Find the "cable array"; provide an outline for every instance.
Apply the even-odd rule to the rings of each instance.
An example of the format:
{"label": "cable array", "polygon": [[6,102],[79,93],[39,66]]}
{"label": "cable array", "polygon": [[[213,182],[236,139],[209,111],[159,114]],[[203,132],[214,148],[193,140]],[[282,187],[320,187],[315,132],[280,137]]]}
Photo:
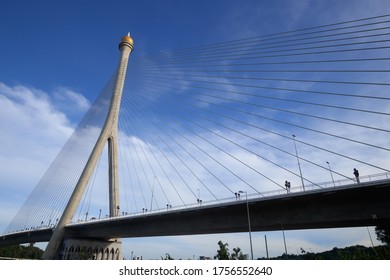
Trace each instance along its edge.
{"label": "cable array", "polygon": [[[390,26],[390,14],[319,26],[145,55],[132,54],[129,64],[119,118],[120,214],[124,215],[223,200],[227,198],[238,199],[240,191],[257,196],[265,196],[268,192],[286,193],[285,181],[291,182],[292,191],[323,188],[335,185],[342,181],[354,184],[352,170],[357,167],[363,175],[389,171],[389,132],[390,98],[389,94]],[[112,79],[96,101],[10,225],[8,231],[54,225],[64,209],[102,127],[112,91]],[[106,217],[108,209],[107,179],[99,173],[106,173],[107,162],[102,158],[78,211],[77,220]]]}
{"label": "cable array", "polygon": [[[108,111],[108,104],[111,97],[113,84],[114,80],[112,78],[107,84],[79,124],[36,186],[7,228],[7,232],[36,229],[55,226],[62,214],[65,208],[90,155],[104,123],[105,118]],[[84,199],[86,207],[92,203],[88,197]],[[87,196],[90,196],[91,192],[87,191]]]}
{"label": "cable array", "polygon": [[[149,158],[149,165],[157,167],[151,172],[145,172],[145,176],[158,177],[167,193],[172,193],[169,204],[162,195],[160,204],[188,205],[198,201],[217,200],[235,196],[240,189],[260,196],[270,191],[285,191],[284,181],[291,181],[296,188],[302,188],[297,159],[301,168],[304,185],[319,189],[325,186],[319,183],[328,181],[328,186],[334,185],[329,179],[353,181],[352,168],[357,167],[364,174],[389,172],[388,163],[385,159],[390,150],[387,139],[389,131],[387,124],[389,116],[388,71],[390,28],[389,15],[262,36],[248,38],[141,56],[134,55],[127,79],[127,88],[123,98],[122,121],[134,123],[123,135],[138,138],[147,149],[142,155]],[[160,196],[148,187],[147,200]],[[297,154],[293,145],[297,144]]]}

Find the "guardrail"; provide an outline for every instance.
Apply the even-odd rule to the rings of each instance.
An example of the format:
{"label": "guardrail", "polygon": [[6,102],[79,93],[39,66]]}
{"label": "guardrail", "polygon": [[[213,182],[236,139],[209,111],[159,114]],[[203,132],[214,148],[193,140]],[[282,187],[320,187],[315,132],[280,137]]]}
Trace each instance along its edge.
{"label": "guardrail", "polygon": [[[124,215],[116,217],[103,217],[99,219],[94,219],[86,221],[78,221],[71,224],[73,224],[101,222],[105,220],[120,219],[131,217],[136,217],[148,215],[153,215],[173,211],[179,211],[184,209],[188,210],[194,208],[228,204],[245,201],[246,197],[242,195],[240,197],[236,196],[231,197],[218,200],[202,202],[179,206],[156,209],[152,211],[148,211],[132,213],[125,213]],[[305,185],[305,191],[304,191],[302,186],[298,186],[291,188],[290,194],[295,194],[305,192],[327,189],[338,188],[356,187],[357,183],[355,178],[347,178],[333,181],[321,182],[323,183]],[[287,195],[286,190],[281,189],[279,190],[275,190],[254,194],[248,194],[247,196],[248,200],[257,199],[268,199],[274,197],[283,196]],[[367,183],[378,182],[390,179],[390,171],[385,173],[381,173],[363,176],[359,177],[361,186]]]}
{"label": "guardrail", "polygon": [[[121,219],[131,217],[136,217],[148,215],[153,215],[173,211],[179,211],[184,209],[188,210],[194,208],[228,204],[245,201],[247,197],[247,200],[257,199],[267,199],[275,197],[282,196],[326,189],[356,187],[357,183],[355,178],[347,178],[333,181],[321,182],[323,183],[305,185],[305,190],[300,186],[292,187],[289,194],[283,189],[270,191],[254,194],[249,194],[247,196],[234,196],[218,200],[194,203],[192,204],[156,209],[152,211],[148,211],[132,213],[126,213],[123,215],[115,217],[103,217],[99,219],[95,218],[88,220],[79,220],[71,223],[70,225],[101,222],[106,220]],[[390,172],[368,175],[360,177],[360,186],[369,183],[390,180]],[[8,234],[19,232],[23,232],[34,231],[46,228],[53,228],[53,226],[44,226],[33,229],[16,231]],[[6,234],[2,236],[8,235]]]}

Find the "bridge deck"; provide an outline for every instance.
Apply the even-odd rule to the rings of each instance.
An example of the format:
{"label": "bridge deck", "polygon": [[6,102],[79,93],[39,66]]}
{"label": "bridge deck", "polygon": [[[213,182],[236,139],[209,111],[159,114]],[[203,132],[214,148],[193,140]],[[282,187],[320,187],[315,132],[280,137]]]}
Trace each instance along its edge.
{"label": "bridge deck", "polygon": [[[71,224],[66,227],[66,237],[72,237],[94,239],[101,239],[134,237],[185,235],[218,233],[241,232],[248,232],[247,207],[248,201],[249,207],[252,231],[262,231],[303,229],[369,226],[390,222],[390,179],[346,186],[342,187],[314,190],[246,200],[241,196],[241,200],[211,205],[204,205],[190,208],[178,209],[105,219],[93,220],[86,222]],[[49,228],[16,233],[0,236],[0,246],[21,243],[49,241],[53,229]]]}
{"label": "bridge deck", "polygon": [[[379,223],[385,223],[390,221],[390,181],[386,180],[381,182],[361,184],[357,186],[334,189],[319,190],[248,200],[251,222],[252,231],[268,231],[286,229],[284,230],[365,226],[373,226]],[[246,200],[237,201],[216,205],[210,205],[176,211],[170,211],[140,215],[131,217],[121,217],[107,220],[86,222],[81,224],[75,224],[67,226],[67,236],[72,237],[100,238],[119,237],[164,236],[177,235],[240,232],[248,231]]]}

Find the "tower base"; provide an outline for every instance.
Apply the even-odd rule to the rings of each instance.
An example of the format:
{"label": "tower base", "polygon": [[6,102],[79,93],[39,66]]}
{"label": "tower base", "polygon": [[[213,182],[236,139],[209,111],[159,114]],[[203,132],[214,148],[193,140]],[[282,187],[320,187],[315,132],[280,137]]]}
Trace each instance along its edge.
{"label": "tower base", "polygon": [[68,260],[122,260],[122,245],[121,241],[117,240],[111,241],[91,240],[87,239],[65,239],[63,243],[62,248],[58,255],[57,259]]}

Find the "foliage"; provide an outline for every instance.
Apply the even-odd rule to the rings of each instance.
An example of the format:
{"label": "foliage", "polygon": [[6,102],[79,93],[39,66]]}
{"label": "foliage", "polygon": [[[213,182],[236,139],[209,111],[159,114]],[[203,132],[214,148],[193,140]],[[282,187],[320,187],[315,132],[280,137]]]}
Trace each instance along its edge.
{"label": "foliage", "polygon": [[390,245],[390,225],[379,225],[375,227],[375,232],[377,236],[377,240],[378,240],[387,245]]}
{"label": "foliage", "polygon": [[161,257],[161,260],[175,260],[169,255],[171,254],[166,253],[166,254],[165,258]]}
{"label": "foliage", "polygon": [[40,248],[35,247],[33,243],[31,243],[27,246],[20,245],[16,245],[0,248],[0,257],[6,258],[27,259],[41,259],[41,258],[43,254],[43,250],[39,249]]}
{"label": "foliage", "polygon": [[368,248],[364,246],[357,245],[353,246],[344,248],[333,248],[332,250],[319,253],[308,252],[301,250],[302,254],[294,255],[296,254],[283,254],[283,255],[272,259],[280,259],[287,260],[285,259],[294,260],[390,260],[390,246],[382,246],[370,247]]}
{"label": "foliage", "polygon": [[221,241],[218,242],[219,248],[219,250],[217,250],[217,255],[214,256],[214,259],[223,260],[229,260],[229,255],[228,243],[224,243]]}
{"label": "foliage", "polygon": [[242,260],[246,259],[245,254],[244,256],[240,249],[239,247],[235,248],[233,248],[233,252],[230,256],[228,245],[229,247],[228,243],[224,243],[221,241],[218,242],[219,248],[219,250],[217,250],[217,255],[214,256],[214,259],[221,260]]}
{"label": "foliage", "polygon": [[233,260],[242,260],[246,259],[242,252],[241,251],[241,250],[238,246],[237,248],[233,248],[233,253],[231,255],[230,259]]}
{"label": "foliage", "polygon": [[84,246],[80,251],[78,257],[79,260],[92,260],[93,258],[94,257],[92,252],[91,251],[87,251],[87,250]]}

